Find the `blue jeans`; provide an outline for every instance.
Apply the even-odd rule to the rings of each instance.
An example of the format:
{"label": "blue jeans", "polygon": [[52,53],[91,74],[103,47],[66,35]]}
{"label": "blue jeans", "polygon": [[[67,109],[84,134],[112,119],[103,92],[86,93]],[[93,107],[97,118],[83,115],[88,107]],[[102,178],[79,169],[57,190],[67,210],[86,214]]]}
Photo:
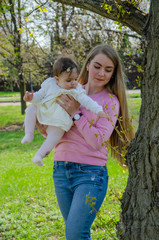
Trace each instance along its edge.
{"label": "blue jeans", "polygon": [[67,240],[91,240],[90,230],[91,226],[102,203],[105,197],[107,189],[108,181],[108,175],[106,166],[103,167],[99,166],[88,165],[69,162],[59,161],[54,161],[53,175],[55,190],[56,195],[60,210],[62,214],[65,221],[66,227],[65,232]]}

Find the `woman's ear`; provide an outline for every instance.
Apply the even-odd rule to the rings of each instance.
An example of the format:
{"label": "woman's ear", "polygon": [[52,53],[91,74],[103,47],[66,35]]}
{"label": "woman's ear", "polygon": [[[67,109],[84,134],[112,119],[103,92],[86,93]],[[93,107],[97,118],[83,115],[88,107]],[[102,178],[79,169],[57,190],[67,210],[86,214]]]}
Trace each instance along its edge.
{"label": "woman's ear", "polygon": [[88,72],[89,70],[89,63],[87,63],[86,68]]}
{"label": "woman's ear", "polygon": [[55,79],[57,83],[59,82],[59,78],[56,76],[54,76]]}

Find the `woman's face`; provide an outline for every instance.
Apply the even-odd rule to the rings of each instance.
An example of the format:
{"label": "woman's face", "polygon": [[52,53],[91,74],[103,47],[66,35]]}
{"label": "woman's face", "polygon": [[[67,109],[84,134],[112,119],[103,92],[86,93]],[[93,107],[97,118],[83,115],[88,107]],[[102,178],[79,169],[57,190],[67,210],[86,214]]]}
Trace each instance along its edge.
{"label": "woman's face", "polygon": [[102,53],[100,53],[94,57],[91,61],[91,62],[87,64],[88,76],[88,81],[89,85],[95,88],[96,88],[96,90],[102,91],[105,87],[105,86],[110,80],[113,74],[115,68],[113,63],[111,59],[104,54]]}

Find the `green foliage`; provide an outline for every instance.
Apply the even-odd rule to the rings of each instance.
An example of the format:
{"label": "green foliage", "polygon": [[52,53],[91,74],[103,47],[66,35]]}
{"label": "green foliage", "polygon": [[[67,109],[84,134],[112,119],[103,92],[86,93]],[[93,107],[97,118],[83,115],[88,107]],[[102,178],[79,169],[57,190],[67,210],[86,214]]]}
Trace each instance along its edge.
{"label": "green foliage", "polygon": [[142,1],[143,0],[127,0],[128,3],[133,5],[134,7],[138,7],[139,5]]}
{"label": "green foliage", "polygon": [[4,66],[3,65],[0,61],[0,75],[5,77],[5,79],[8,75],[8,68]]}
{"label": "green foliage", "polygon": [[[120,5],[118,0],[114,0],[113,3],[115,4],[109,3],[107,2],[109,1],[104,1],[102,5],[100,6],[105,9],[108,14],[116,14],[118,19],[123,18],[127,15],[130,15],[131,14],[130,11],[125,10],[122,5]],[[127,1],[130,3],[134,5],[135,7],[136,5],[132,2],[136,2],[132,0],[133,1]]]}
{"label": "green foliage", "polygon": [[104,1],[102,5],[100,6],[105,9],[108,14],[114,13],[113,12],[112,5],[110,5],[106,3],[108,1]]}
{"label": "green foliage", "polygon": [[137,82],[138,87],[141,87],[141,77],[137,76],[136,82]]}
{"label": "green foliage", "polygon": [[[6,18],[1,20],[2,27],[5,31],[0,31],[0,46],[1,56],[3,56],[3,62],[1,72],[3,68],[3,75],[5,78],[6,85],[5,86],[6,90],[15,89],[15,86],[19,88],[18,70],[15,70],[13,66],[9,62],[15,65],[16,61],[22,63],[22,68],[24,80],[27,85],[29,91],[30,77],[31,74],[31,80],[34,86],[39,86],[44,79],[52,74],[52,65],[59,54],[65,54],[74,55],[74,56],[81,67],[89,50],[98,43],[105,42],[116,45],[118,49],[122,49],[123,52],[132,52],[131,44],[127,45],[128,41],[121,31],[119,33],[111,32],[110,25],[103,17],[89,13],[88,15],[86,10],[78,9],[73,9],[73,7],[65,6],[59,3],[55,3],[45,2],[45,4],[40,4],[39,1],[29,1],[24,4],[20,10],[22,24],[16,26],[18,33],[21,37],[21,53],[17,52],[17,46],[14,46],[10,43],[14,42],[14,31],[10,34],[6,28],[7,25]],[[108,13],[112,14],[115,9],[105,1],[102,6],[106,8]],[[15,1],[14,7],[16,19],[18,24],[17,2]],[[2,7],[8,15],[10,9],[7,5]],[[11,24],[12,18],[7,19],[9,27]],[[27,7],[31,2],[33,10]],[[99,30],[98,22],[100,22],[100,30]],[[120,23],[119,27],[120,31],[122,27]],[[0,65],[2,60],[0,58]],[[122,43],[122,38],[124,39]]]}

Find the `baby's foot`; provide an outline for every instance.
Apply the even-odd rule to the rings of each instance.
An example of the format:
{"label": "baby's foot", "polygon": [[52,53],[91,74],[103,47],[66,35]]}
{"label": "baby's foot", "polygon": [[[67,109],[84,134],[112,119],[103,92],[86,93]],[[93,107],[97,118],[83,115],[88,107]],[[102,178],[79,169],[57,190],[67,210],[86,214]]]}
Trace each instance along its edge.
{"label": "baby's foot", "polygon": [[35,155],[32,160],[34,164],[38,165],[39,166],[43,166],[42,157],[40,155],[36,154]]}
{"label": "baby's foot", "polygon": [[21,143],[24,144],[31,142],[33,140],[33,136],[30,134],[26,134],[22,140]]}

